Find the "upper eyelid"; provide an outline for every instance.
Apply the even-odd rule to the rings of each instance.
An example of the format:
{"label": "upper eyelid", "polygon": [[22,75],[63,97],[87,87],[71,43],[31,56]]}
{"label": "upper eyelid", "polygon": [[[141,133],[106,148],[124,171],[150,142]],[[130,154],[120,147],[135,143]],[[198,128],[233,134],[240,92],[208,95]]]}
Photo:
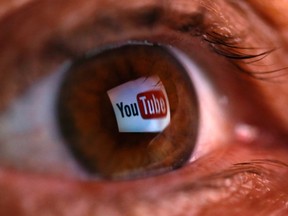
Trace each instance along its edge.
{"label": "upper eyelid", "polygon": [[[242,63],[247,64],[263,60],[274,51],[276,50],[274,47],[270,48],[246,47],[239,43],[245,40],[245,35],[235,34],[227,34],[227,30],[225,33],[219,28],[214,28],[209,22],[206,22],[206,14],[209,13],[203,5],[201,5],[191,13],[184,13],[180,11],[172,11],[166,10],[159,6],[145,7],[127,15],[128,19],[133,21],[135,25],[143,25],[153,29],[154,26],[161,25],[165,26],[174,30],[193,37],[201,37],[203,41],[207,42],[213,52],[221,56],[223,56],[236,65],[239,70],[256,79],[258,74],[263,75],[280,71],[277,69],[270,71],[257,72],[253,71],[249,71],[242,67]],[[168,15],[170,11],[174,15],[172,16]]]}
{"label": "upper eyelid", "polygon": [[[169,11],[174,15],[172,16],[166,15],[168,12],[159,7],[150,7],[140,9],[142,10],[137,10],[133,13],[127,15],[128,20],[133,20],[133,25],[142,25],[147,27],[152,28],[157,25],[162,25],[172,29],[172,30],[180,32],[193,37],[200,37],[209,44],[212,49],[215,53],[223,56],[229,59],[233,59],[242,60],[258,58],[264,57],[275,49],[267,50],[258,54],[250,54],[243,51],[244,50],[254,50],[258,48],[252,47],[242,47],[238,45],[238,41],[243,41],[242,37],[238,35],[231,35],[227,36],[224,32],[218,31],[213,28],[207,23],[205,21],[207,11],[202,6],[191,14],[187,14],[179,12]],[[55,46],[57,46],[62,50],[66,50],[68,55],[74,57],[80,57],[72,51],[63,46],[61,46],[61,42]],[[102,20],[98,20],[98,23],[105,23],[107,18],[105,16]]]}
{"label": "upper eyelid", "polygon": [[269,71],[265,71],[259,72],[246,70],[243,64],[252,64],[256,62],[260,61],[264,59],[277,49],[274,47],[267,48],[263,47],[256,47],[243,45],[246,35],[242,33],[243,34],[232,34],[229,30],[223,32],[223,30],[219,28],[214,28],[210,23],[205,20],[207,11],[203,8],[196,13],[191,15],[189,14],[185,14],[180,16],[182,21],[176,25],[171,27],[185,34],[188,34],[195,37],[200,37],[203,41],[207,42],[212,51],[217,54],[224,57],[230,61],[242,72],[254,78],[262,78],[262,75],[273,73],[280,71],[282,68]]}

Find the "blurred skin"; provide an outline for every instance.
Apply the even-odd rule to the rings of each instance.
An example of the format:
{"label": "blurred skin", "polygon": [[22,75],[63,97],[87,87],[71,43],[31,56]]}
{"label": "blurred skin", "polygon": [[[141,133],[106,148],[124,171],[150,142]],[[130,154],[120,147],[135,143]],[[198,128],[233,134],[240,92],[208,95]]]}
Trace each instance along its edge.
{"label": "blurred skin", "polygon": [[[34,2],[1,0],[0,43],[0,99],[0,110],[4,109],[23,91],[41,77],[50,73],[66,59],[77,57],[91,49],[118,41],[137,40],[147,40],[175,46],[202,65],[207,81],[214,88],[216,98],[224,95],[230,103],[219,104],[224,123],[221,127],[221,138],[207,140],[202,143],[212,147],[196,160],[173,172],[153,177],[118,182],[82,180],[66,175],[41,174],[4,167],[0,169],[0,215],[18,216],[49,215],[89,216],[94,215],[124,216],[157,215],[284,215],[288,214],[288,156],[288,117],[287,113],[288,101],[288,72],[287,68],[288,46],[288,21],[287,17],[288,3],[284,0],[247,0],[243,1],[215,0],[137,1],[81,0],[39,0]],[[205,12],[205,23],[223,34],[229,33],[236,38],[240,38],[238,46],[256,48],[242,51],[251,54],[260,54],[258,49],[275,50],[265,57],[256,62],[248,64],[242,61],[230,60],[213,52],[210,46],[199,37],[193,36],[189,28],[197,28],[197,22],[191,21],[191,15]],[[256,133],[252,136],[241,129],[243,125],[249,125]],[[240,72],[244,70],[254,72],[258,79]],[[256,72],[276,71],[273,73],[256,74]]]}

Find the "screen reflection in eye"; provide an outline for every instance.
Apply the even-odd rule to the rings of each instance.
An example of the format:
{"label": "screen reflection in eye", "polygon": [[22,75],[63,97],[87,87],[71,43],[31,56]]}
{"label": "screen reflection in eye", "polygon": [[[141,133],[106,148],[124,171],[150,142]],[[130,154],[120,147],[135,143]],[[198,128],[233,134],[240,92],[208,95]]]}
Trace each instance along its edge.
{"label": "screen reflection in eye", "polygon": [[[64,145],[66,149],[74,155],[76,163],[80,165],[89,175],[109,179],[141,177],[162,173],[178,168],[188,161],[196,144],[199,126],[198,102],[193,83],[186,70],[168,48],[154,44],[149,46],[137,43],[100,51],[74,61],[71,65],[44,79],[29,90],[27,96],[24,95],[2,119],[2,125],[7,128],[8,122],[21,121],[20,133],[26,133],[27,120],[22,116],[29,116],[32,130],[42,127],[51,143],[56,139],[58,145]],[[39,145],[32,139],[26,138],[24,142],[15,140],[13,145],[7,140],[7,146],[19,146],[25,144],[29,150],[29,145]],[[11,136],[20,132],[16,128],[4,131]],[[128,126],[124,129],[120,127],[124,122]],[[1,154],[8,156],[9,152],[5,151]],[[20,167],[25,170],[25,166],[15,165]],[[55,148],[50,151],[52,155]],[[1,159],[5,161],[5,156]],[[34,109],[35,113],[30,111]]]}
{"label": "screen reflection in eye", "polygon": [[[198,106],[192,83],[186,71],[172,54],[169,54],[169,50],[159,46],[131,45],[116,48],[102,52],[78,62],[69,69],[59,92],[58,113],[60,128],[67,142],[67,146],[72,149],[73,153],[89,171],[110,178],[138,176],[142,176],[174,169],[179,167],[188,160],[194,147],[198,129]],[[127,128],[118,128],[127,121]],[[109,91],[112,99],[107,96]],[[117,112],[118,119],[114,118]]]}

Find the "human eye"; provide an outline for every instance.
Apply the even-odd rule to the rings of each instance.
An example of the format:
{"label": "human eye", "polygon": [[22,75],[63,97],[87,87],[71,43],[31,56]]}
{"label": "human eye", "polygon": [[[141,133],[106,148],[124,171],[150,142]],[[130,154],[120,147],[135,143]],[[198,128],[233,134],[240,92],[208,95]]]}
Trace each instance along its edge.
{"label": "human eye", "polygon": [[[286,74],[285,23],[271,12],[266,10],[267,5],[279,14],[284,13],[277,3],[252,1],[188,1],[184,0],[163,2],[153,1],[77,1],[43,1],[34,2],[4,13],[0,26],[1,67],[0,105],[1,137],[0,212],[6,215],[166,215],[256,214],[269,215],[273,213],[285,214],[287,195],[285,179],[287,175],[287,118],[286,111],[287,99]],[[169,105],[174,106],[169,92],[178,93],[192,105],[189,113],[199,114],[199,128],[186,126],[177,133],[185,132],[184,140],[196,140],[193,136],[197,131],[197,141],[190,153],[191,158],[178,169],[150,176],[151,170],[143,168],[140,175],[135,179],[128,169],[123,181],[112,181],[102,176],[87,175],[72,156],[54,140],[50,140],[52,150],[47,148],[45,134],[36,127],[29,128],[27,113],[31,112],[41,120],[42,112],[38,113],[38,107],[45,110],[48,106],[45,94],[66,98],[70,94],[76,99],[75,87],[87,86],[83,74],[74,72],[73,62],[79,62],[80,71],[87,68],[90,61],[106,52],[114,53],[119,51],[124,60],[127,55],[121,50],[126,48],[135,51],[149,49],[143,57],[152,58],[160,49],[174,59],[183,71],[175,71],[165,78],[158,69],[156,74],[138,70],[127,78],[119,76],[115,84],[104,88],[105,93],[116,88],[132,84],[134,89],[140,87],[135,81],[145,81],[165,87],[156,89],[169,98]],[[71,105],[60,99],[60,117],[66,121]],[[31,104],[23,103],[16,107],[19,96],[31,89],[37,89],[29,95]],[[17,142],[28,145],[32,142],[37,146],[30,152],[23,148],[10,147]],[[80,134],[86,134],[95,123],[88,117],[81,126],[89,124]],[[23,136],[14,137],[8,133],[11,125],[11,130],[24,129]],[[16,118],[3,118],[13,107],[17,112]],[[73,129],[65,138],[71,143],[70,136],[81,132]],[[62,90],[58,91],[53,75],[57,75]],[[178,72],[190,74],[189,78],[179,78]],[[84,96],[77,89],[81,103],[85,102]],[[100,74],[95,81],[106,84]],[[53,118],[45,113],[48,123]],[[66,131],[66,122],[59,130]],[[40,100],[34,102],[38,92]],[[107,70],[102,65],[98,71]],[[196,118],[189,121],[198,123]],[[184,92],[178,91],[182,85]],[[139,57],[136,53],[131,59]],[[21,159],[23,151],[27,154]],[[156,51],[149,51],[154,46]],[[73,78],[79,85],[74,85]],[[104,157],[104,164],[109,161]],[[4,158],[8,155],[15,158]],[[132,114],[128,110],[125,115]],[[130,95],[125,93],[124,98]],[[129,134],[128,139],[134,136]],[[86,116],[84,111],[81,116]]]}

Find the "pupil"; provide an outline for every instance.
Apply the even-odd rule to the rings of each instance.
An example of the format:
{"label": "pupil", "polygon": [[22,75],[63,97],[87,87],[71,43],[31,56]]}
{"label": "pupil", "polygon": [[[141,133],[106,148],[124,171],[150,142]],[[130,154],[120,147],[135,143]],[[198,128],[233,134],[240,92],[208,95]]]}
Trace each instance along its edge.
{"label": "pupil", "polygon": [[108,49],[97,54],[81,59],[69,68],[61,84],[57,102],[57,117],[59,124],[59,128],[67,146],[71,151],[75,158],[84,169],[92,175],[107,179],[123,179],[147,176],[162,173],[179,167],[187,161],[193,151],[198,131],[198,107],[197,100],[191,80],[182,66],[166,47],[155,45],[151,46],[145,45],[126,45],[112,49]]}

